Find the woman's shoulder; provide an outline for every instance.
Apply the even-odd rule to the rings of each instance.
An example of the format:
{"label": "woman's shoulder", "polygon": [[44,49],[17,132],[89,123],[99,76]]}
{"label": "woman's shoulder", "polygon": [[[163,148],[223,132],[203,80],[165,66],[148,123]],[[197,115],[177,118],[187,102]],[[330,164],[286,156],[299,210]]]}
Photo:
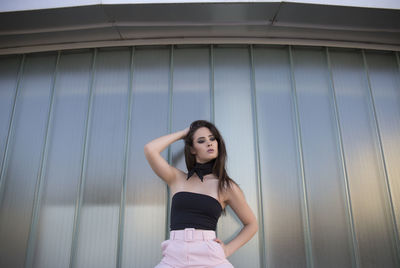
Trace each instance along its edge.
{"label": "woman's shoulder", "polygon": [[222,195],[224,200],[227,201],[233,198],[243,195],[243,193],[240,187],[239,186],[234,180],[231,180],[225,184],[223,188]]}

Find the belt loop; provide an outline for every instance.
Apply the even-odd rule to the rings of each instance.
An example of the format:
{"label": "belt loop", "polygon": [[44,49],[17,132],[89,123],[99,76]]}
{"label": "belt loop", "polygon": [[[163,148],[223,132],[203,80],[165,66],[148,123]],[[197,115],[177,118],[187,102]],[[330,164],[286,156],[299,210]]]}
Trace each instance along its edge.
{"label": "belt loop", "polygon": [[185,228],[184,231],[184,240],[187,241],[185,242],[194,240],[194,233],[195,229],[193,228]]}

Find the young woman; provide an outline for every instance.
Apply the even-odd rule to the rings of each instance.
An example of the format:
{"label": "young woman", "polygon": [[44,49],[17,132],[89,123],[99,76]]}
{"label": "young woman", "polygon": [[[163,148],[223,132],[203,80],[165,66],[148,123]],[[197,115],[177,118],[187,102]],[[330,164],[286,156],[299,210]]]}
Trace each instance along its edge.
{"label": "young woman", "polygon": [[[208,121],[200,120],[193,122],[189,128],[157,138],[145,145],[144,149],[145,155],[153,171],[168,184],[172,195],[171,212],[170,239],[162,242],[163,258],[156,268],[187,268],[191,267],[226,268],[233,267],[231,263],[226,259],[254,236],[258,229],[257,221],[252,211],[248,205],[240,188],[226,173],[225,164],[227,156],[224,141],[216,127]],[[216,237],[215,232],[218,219],[228,204],[241,221],[244,226],[235,238],[226,244]],[[168,164],[160,153],[171,144],[180,139],[185,139],[185,158],[188,174]]]}

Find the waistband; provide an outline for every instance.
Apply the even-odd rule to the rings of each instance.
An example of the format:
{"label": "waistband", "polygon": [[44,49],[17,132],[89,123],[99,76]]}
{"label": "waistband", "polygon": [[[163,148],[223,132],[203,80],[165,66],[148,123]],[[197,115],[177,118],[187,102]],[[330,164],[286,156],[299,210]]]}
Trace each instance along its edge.
{"label": "waistband", "polygon": [[216,236],[215,231],[211,230],[197,230],[193,228],[185,228],[184,230],[180,230],[170,231],[170,239],[173,240],[193,241],[212,240],[216,238]]}

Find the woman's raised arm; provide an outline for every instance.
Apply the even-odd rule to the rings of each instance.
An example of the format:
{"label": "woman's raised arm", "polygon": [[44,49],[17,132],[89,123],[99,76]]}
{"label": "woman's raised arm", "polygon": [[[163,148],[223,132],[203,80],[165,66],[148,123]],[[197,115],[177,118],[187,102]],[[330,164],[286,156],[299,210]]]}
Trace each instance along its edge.
{"label": "woman's raised arm", "polygon": [[179,170],[172,166],[168,164],[168,162],[161,156],[161,152],[165,150],[168,146],[178,140],[183,138],[187,135],[189,128],[186,129],[163,136],[162,136],[151,141],[144,146],[144,153],[151,167],[155,173],[169,185],[173,184],[179,171]]}

